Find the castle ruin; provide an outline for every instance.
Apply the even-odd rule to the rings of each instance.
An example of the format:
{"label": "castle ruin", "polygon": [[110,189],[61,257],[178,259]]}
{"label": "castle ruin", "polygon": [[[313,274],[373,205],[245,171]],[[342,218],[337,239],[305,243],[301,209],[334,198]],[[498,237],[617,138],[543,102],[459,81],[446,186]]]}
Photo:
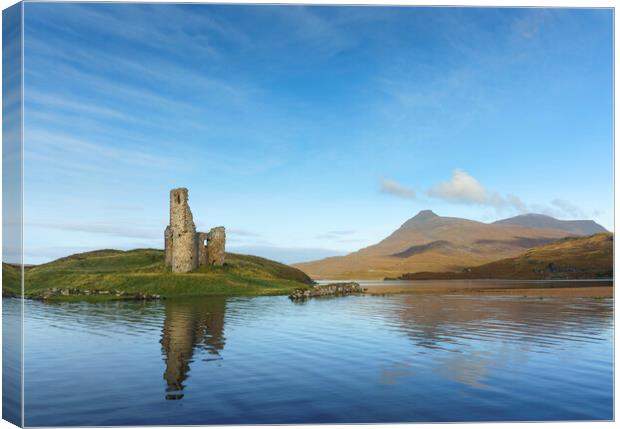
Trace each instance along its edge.
{"label": "castle ruin", "polygon": [[224,264],[225,252],[225,230],[223,226],[212,228],[208,233],[202,232],[197,232],[188,202],[188,190],[184,188],[178,188],[170,190],[170,222],[164,231],[165,249],[165,265],[171,268],[172,272],[189,272],[201,266],[220,266]]}

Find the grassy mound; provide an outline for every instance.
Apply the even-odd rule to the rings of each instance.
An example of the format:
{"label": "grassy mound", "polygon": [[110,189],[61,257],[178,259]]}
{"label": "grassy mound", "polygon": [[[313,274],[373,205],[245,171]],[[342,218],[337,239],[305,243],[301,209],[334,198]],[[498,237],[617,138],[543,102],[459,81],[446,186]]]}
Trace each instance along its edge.
{"label": "grassy mound", "polygon": [[[277,262],[258,257],[226,253],[226,263],[221,267],[204,267],[189,273],[172,273],[165,267],[163,251],[152,249],[140,249],[125,251],[107,249],[77,254],[30,268],[26,271],[25,290],[27,296],[36,296],[53,289],[71,289],[86,294],[90,291],[111,291],[110,295],[89,297],[93,299],[111,299],[115,292],[122,291],[125,297],[140,293],[165,297],[211,295],[260,295],[289,294],[295,289],[311,283],[311,279],[299,270]],[[63,299],[71,299],[75,293],[71,294]]]}

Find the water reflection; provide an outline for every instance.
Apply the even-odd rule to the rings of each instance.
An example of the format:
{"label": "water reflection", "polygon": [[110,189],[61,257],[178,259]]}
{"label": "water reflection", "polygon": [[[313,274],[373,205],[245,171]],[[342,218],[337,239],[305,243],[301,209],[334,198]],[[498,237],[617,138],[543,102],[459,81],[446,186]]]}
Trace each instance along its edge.
{"label": "water reflection", "polygon": [[613,310],[608,300],[593,300],[552,298],[548,299],[504,297],[487,297],[448,295],[444,296],[424,295],[403,295],[395,299],[398,304],[393,306],[390,324],[408,335],[417,346],[428,348],[450,348],[454,345],[464,343],[472,339],[483,339],[487,340],[510,339],[533,345],[549,346],[569,338],[575,341],[585,341],[600,334],[608,326],[604,322],[610,320]]}
{"label": "water reflection", "polygon": [[[381,383],[386,385],[395,384],[420,374],[419,361],[426,362],[420,355],[433,354],[433,364],[425,369],[444,379],[477,389],[486,389],[488,379],[500,370],[525,364],[531,353],[555,353],[567,340],[575,344],[599,341],[608,326],[613,310],[608,300],[544,298],[484,297],[469,295],[412,295],[402,294],[385,297],[360,297],[316,300],[295,305],[283,300],[233,300],[229,302],[229,321],[234,323],[240,316],[245,324],[262,314],[275,312],[285,317],[299,317],[301,307],[311,307],[313,311],[325,312],[324,317],[333,312],[343,315],[351,310],[353,319],[382,320],[381,324],[389,330],[404,333],[415,347],[409,357],[400,361],[388,360],[380,370]],[[202,361],[218,360],[225,344],[224,321],[227,302],[225,297],[212,297],[205,299],[165,301],[164,319],[161,342],[165,363],[166,400],[182,399],[191,364],[197,349],[205,350],[211,357]],[[319,335],[326,327],[316,319],[314,324],[303,326],[308,340]],[[354,339],[366,328],[356,327],[361,330],[351,334]],[[494,344],[490,348],[483,344]]]}
{"label": "water reflection", "polygon": [[[610,299],[598,300],[586,299],[491,297],[448,295],[444,296],[428,295],[402,295],[395,298],[387,322],[392,328],[405,333],[421,352],[426,349],[435,356],[435,365],[432,371],[444,378],[478,389],[486,389],[486,379],[501,369],[524,365],[526,360],[534,353],[555,354],[569,341],[575,345],[601,341],[613,316],[613,308],[610,304]],[[407,360],[384,369],[383,382],[393,384],[399,379],[409,378],[414,374],[412,361]],[[483,345],[493,344],[492,349]]]}
{"label": "water reflection", "polygon": [[172,301],[165,301],[165,316],[161,340],[162,350],[166,365],[164,376],[166,383],[166,400],[178,400],[183,398],[184,381],[187,379],[195,348],[202,348],[215,358],[219,360],[219,353],[225,346],[224,325],[226,302],[225,297],[213,297],[209,299]]}
{"label": "water reflection", "polygon": [[[309,301],[295,306],[285,297],[213,297],[189,300],[165,300],[160,302],[48,303],[28,300],[25,304],[25,399],[27,426],[77,426],[325,423],[550,420],[596,420],[613,418],[613,299],[495,297],[468,295],[401,295],[357,296]],[[20,305],[18,300],[8,299],[4,305]],[[57,395],[58,391],[73,392],[69,395]]]}

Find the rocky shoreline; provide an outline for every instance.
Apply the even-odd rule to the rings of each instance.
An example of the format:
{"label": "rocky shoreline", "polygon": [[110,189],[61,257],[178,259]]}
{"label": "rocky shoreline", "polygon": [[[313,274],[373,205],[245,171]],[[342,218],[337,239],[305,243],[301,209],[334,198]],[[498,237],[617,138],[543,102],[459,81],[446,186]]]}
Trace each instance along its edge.
{"label": "rocky shoreline", "polygon": [[355,282],[344,282],[342,283],[332,283],[325,285],[320,285],[309,288],[300,288],[295,290],[289,297],[292,301],[298,301],[305,300],[309,298],[317,297],[344,296],[355,294],[363,294],[366,290],[357,283]]}
{"label": "rocky shoreline", "polygon": [[112,290],[98,289],[88,290],[76,288],[51,288],[39,292],[31,296],[32,299],[47,300],[56,297],[81,296],[98,296],[122,299],[125,300],[156,300],[161,299],[161,295],[137,292],[135,293],[118,290]]}

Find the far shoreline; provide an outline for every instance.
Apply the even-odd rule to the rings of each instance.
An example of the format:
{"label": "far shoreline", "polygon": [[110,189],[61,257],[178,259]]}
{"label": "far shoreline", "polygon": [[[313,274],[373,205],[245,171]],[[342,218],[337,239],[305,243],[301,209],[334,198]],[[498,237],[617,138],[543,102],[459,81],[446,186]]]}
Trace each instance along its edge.
{"label": "far shoreline", "polygon": [[[548,281],[534,280],[527,281],[503,279],[498,281],[483,279],[481,280],[440,280],[409,281],[408,285],[377,284],[385,282],[381,280],[375,281],[366,280],[361,282],[357,281],[364,290],[363,295],[372,296],[401,295],[399,294],[444,296],[453,295],[536,298],[614,298],[613,280],[552,280]],[[102,297],[83,295],[73,295],[69,296],[57,296],[43,301],[68,302],[74,301],[93,302],[126,301],[136,301],[132,296],[118,297]],[[186,296],[177,296],[161,297],[161,299],[170,300],[189,298],[205,298],[217,296],[225,296],[229,297],[242,296],[252,297],[263,296],[287,296],[288,292],[281,291],[267,294],[209,293]],[[3,295],[3,298],[12,298],[21,299],[21,296]],[[23,296],[24,299],[41,300],[32,296]],[[584,283],[576,287],[575,283]],[[338,281],[343,284],[351,282]],[[548,285],[555,282],[555,286]],[[530,284],[532,287],[523,287]],[[143,298],[137,301],[145,301]]]}
{"label": "far shoreline", "polygon": [[614,294],[614,279],[579,279],[575,280],[565,279],[541,280],[497,279],[466,279],[432,280],[392,280],[374,281],[366,280],[361,283],[369,295],[400,294],[400,293],[417,294],[452,295],[456,294],[465,295],[541,297],[571,297],[612,298]]}

